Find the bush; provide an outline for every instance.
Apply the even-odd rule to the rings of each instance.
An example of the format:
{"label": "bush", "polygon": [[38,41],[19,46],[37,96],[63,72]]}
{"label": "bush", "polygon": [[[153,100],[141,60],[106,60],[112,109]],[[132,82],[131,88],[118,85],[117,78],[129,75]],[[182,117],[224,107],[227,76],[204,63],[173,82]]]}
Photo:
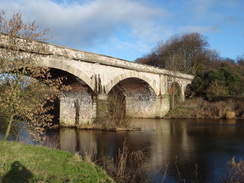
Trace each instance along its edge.
{"label": "bush", "polygon": [[216,98],[211,101],[208,101],[201,98],[194,98],[196,99],[191,99],[177,105],[175,109],[169,112],[166,116],[168,118],[201,118],[205,119],[210,118],[216,118],[218,119],[222,118],[226,118],[226,114],[230,112],[231,112],[235,113],[235,118],[242,119],[244,118],[244,103],[242,98],[235,99],[235,98],[218,99]]}
{"label": "bush", "polygon": [[239,183],[244,182],[244,161],[242,161],[236,162],[234,157],[233,156],[232,160],[227,163],[228,164],[228,168],[227,175],[223,178],[222,182],[225,183]]}

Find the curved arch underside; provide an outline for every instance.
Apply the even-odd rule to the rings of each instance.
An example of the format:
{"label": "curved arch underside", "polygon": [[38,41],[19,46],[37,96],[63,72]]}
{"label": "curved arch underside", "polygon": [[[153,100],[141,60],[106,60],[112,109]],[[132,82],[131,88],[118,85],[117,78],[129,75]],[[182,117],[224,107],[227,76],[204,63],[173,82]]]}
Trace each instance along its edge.
{"label": "curved arch underside", "polygon": [[92,122],[93,117],[94,119],[93,103],[93,99],[94,93],[92,89],[82,80],[81,80],[72,74],[62,70],[55,69],[51,68],[51,74],[53,78],[60,77],[60,76],[65,78],[63,84],[70,87],[68,91],[62,91],[62,94],[60,98],[59,105],[59,118],[60,123],[71,124],[79,124]]}
{"label": "curved arch underside", "polygon": [[136,118],[154,118],[155,116],[155,99],[156,95],[154,91],[149,85],[149,84],[142,80],[137,78],[129,78],[123,80],[119,82],[113,87],[109,93],[109,95],[116,93],[118,95],[122,96],[124,99],[124,107],[126,115]]}
{"label": "curved arch underside", "polygon": [[131,78],[135,78],[143,81],[149,85],[147,86],[151,86],[150,87],[156,94],[157,96],[159,93],[159,89],[157,88],[155,83],[153,82],[148,78],[144,76],[139,73],[135,72],[129,72],[122,74],[115,76],[117,77],[112,78],[110,82],[105,86],[105,89],[106,93],[109,93],[111,89],[115,86],[120,82],[127,79]]}
{"label": "curved arch underside", "polygon": [[45,60],[39,60],[38,65],[43,66],[47,66],[47,67],[55,69],[69,73],[75,76],[86,83],[94,92],[95,90],[95,84],[93,82],[92,78],[88,77],[83,71],[78,68],[76,68],[68,64],[68,62],[63,62],[57,59],[47,60],[43,59]]}
{"label": "curved arch underside", "polygon": [[171,83],[171,84],[169,88],[170,103],[170,107],[173,109],[175,106],[177,104],[182,101],[183,101],[183,96],[181,90],[181,88],[178,82],[175,82]]}

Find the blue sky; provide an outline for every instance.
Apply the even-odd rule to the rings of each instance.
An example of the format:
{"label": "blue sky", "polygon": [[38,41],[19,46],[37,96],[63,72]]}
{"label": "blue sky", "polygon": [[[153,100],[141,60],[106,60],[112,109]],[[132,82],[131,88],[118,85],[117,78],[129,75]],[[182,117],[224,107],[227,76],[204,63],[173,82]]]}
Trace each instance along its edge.
{"label": "blue sky", "polygon": [[198,32],[206,37],[210,45],[209,49],[215,49],[222,57],[226,57],[234,59],[238,56],[244,55],[244,15],[243,10],[244,4],[244,0],[0,0],[0,9],[6,10],[9,15],[19,11],[22,13],[25,22],[30,22],[35,20],[40,27],[50,29],[50,36],[54,36],[49,42],[65,46],[106,55],[132,61],[148,53],[161,41],[167,41],[172,35],[185,33]]}

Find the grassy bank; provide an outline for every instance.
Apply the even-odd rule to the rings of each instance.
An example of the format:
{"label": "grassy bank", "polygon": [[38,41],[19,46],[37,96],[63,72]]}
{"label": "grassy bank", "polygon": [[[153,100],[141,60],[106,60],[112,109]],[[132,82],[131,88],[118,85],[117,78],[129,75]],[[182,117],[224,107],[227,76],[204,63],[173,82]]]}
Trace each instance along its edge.
{"label": "grassy bank", "polygon": [[5,182],[33,182],[86,182],[88,183],[93,182],[113,182],[113,180],[106,174],[104,170],[90,162],[86,162],[76,154],[75,155],[70,153],[48,148],[23,144],[12,142],[0,142],[0,182],[4,183]]}
{"label": "grassy bank", "polygon": [[234,116],[233,118],[240,119],[244,119],[244,100],[243,98],[237,99],[231,99],[208,101],[204,100],[201,98],[197,98],[193,99],[187,100],[186,101],[176,105],[176,107],[168,113],[165,117],[166,118],[184,118],[188,119],[192,118],[207,119],[225,119],[227,115],[227,113],[231,112],[235,115]]}

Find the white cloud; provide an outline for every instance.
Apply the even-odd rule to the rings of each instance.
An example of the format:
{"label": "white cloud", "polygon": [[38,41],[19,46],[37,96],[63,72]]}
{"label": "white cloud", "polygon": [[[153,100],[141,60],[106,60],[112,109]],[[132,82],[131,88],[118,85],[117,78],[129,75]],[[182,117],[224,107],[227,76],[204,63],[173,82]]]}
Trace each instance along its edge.
{"label": "white cloud", "polygon": [[[9,15],[20,10],[25,21],[31,21],[35,20],[41,28],[50,28],[50,35],[55,37],[49,42],[79,49],[92,51],[103,54],[107,54],[112,56],[126,58],[126,54],[136,55],[140,56],[147,53],[156,46],[159,41],[165,41],[175,34],[189,32],[196,32],[203,33],[208,36],[225,34],[227,30],[231,31],[234,26],[239,25],[238,30],[242,30],[243,15],[235,10],[240,10],[243,4],[243,0],[187,0],[183,1],[173,0],[169,2],[154,0],[34,0],[0,0],[0,7],[4,7]],[[135,59],[131,57],[127,59]]]}
{"label": "white cloud", "polygon": [[144,32],[147,32],[153,25],[153,19],[159,16],[162,16],[164,12],[160,9],[155,9],[149,8],[142,4],[129,0],[101,0],[87,1],[86,3],[80,4],[74,1],[68,4],[66,0],[58,4],[59,3],[49,0],[4,0],[0,2],[0,7],[6,7],[9,14],[13,11],[21,11],[25,19],[29,21],[35,20],[42,27],[49,28],[51,29],[51,33],[54,37],[54,42],[60,44],[76,47],[78,46],[83,47],[90,46],[111,39],[116,33],[118,25],[127,26],[131,31],[131,35],[134,31],[138,33],[133,36],[143,36]]}
{"label": "white cloud", "polygon": [[214,26],[203,26],[191,25],[187,25],[189,26],[184,26],[179,29],[178,32],[185,33],[193,32],[204,33],[210,33],[215,32],[219,30],[219,28]]}

